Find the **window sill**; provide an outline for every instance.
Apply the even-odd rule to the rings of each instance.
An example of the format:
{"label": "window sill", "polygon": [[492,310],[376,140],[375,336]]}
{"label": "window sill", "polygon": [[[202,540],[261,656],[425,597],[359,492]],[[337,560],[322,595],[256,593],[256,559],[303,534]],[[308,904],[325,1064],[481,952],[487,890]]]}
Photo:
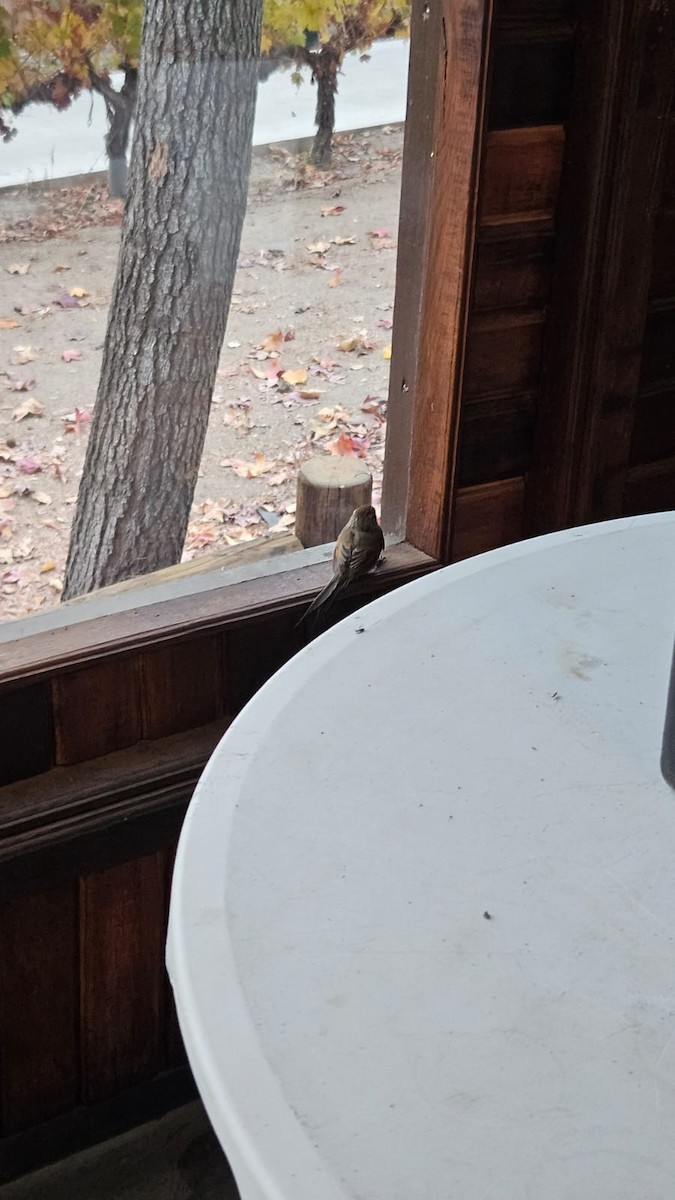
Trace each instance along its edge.
{"label": "window sill", "polygon": [[[0,685],[44,678],[64,667],[79,667],[107,656],[222,628],[230,628],[280,610],[299,613],[327,580],[332,548],[331,544],[261,560],[225,571],[221,569],[144,587],[143,583],[122,591],[101,592],[24,620],[12,622],[0,628]],[[390,589],[436,568],[440,564],[407,542],[387,545],[385,562],[378,571],[364,580],[360,588],[365,602]]]}

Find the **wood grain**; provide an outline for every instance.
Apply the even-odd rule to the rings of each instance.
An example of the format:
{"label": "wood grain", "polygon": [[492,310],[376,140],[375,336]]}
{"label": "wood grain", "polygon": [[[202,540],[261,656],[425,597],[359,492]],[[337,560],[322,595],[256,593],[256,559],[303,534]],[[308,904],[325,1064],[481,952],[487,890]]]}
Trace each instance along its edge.
{"label": "wood grain", "polygon": [[548,298],[550,290],[554,235],[550,221],[533,219],[516,226],[510,224],[484,227],[479,233],[477,246],[472,308],[474,313],[490,310],[509,310],[517,308],[543,308]]}
{"label": "wood grain", "polygon": [[93,872],[174,843],[195,786],[208,758],[228,726],[228,719],[221,719],[206,726],[122,750],[82,764],[55,768],[46,774],[0,789],[0,902],[35,890],[36,880],[48,887]]}
{"label": "wood grain", "polygon": [[520,540],[523,536],[523,517],[524,483],[521,477],[459,490],[457,494],[453,527],[452,561],[457,561]]}
{"label": "wood grain", "polygon": [[503,223],[506,219],[520,222],[529,216],[550,217],[554,214],[557,203],[562,166],[565,136],[562,126],[542,126],[533,128],[511,129],[491,132],[487,135],[482,173],[479,218],[481,225]]}
{"label": "wood grain", "polygon": [[61,765],[79,762],[131,745],[141,737],[141,721],[137,667],[136,661],[131,656],[116,656],[92,665],[83,670],[60,674],[53,680],[52,687],[56,763]]}
{"label": "wood grain", "polygon": [[545,352],[546,366],[533,469],[527,481],[526,528],[537,533],[622,514],[634,412],[641,367],[643,335],[650,284],[653,225],[661,190],[662,167],[675,72],[675,5],[652,4],[650,0],[600,0],[584,6],[578,37],[578,67],[557,222],[556,271]]}
{"label": "wood grain", "polygon": [[[492,17],[492,0],[445,0],[437,6],[431,6],[427,25],[432,61],[438,63],[432,153],[435,165],[421,220],[422,286],[416,289],[419,333],[413,358],[404,374],[401,364],[392,360],[394,386],[389,396],[395,423],[397,405],[413,405],[406,537],[418,548],[437,559],[445,559],[454,477],[454,470],[473,260],[477,203],[477,171],[480,163]],[[395,466],[386,462],[385,489]],[[407,283],[399,270],[397,285],[400,291]],[[404,385],[408,389],[403,397],[396,393]]]}
{"label": "wood grain", "polygon": [[429,260],[431,233],[434,217],[434,190],[433,186],[440,97],[444,86],[446,63],[446,48],[443,33],[443,13],[440,5],[429,6],[424,0],[412,0],[407,106],[404,134],[392,350],[388,396],[388,418],[382,501],[382,523],[385,533],[405,539],[410,485],[411,451],[415,413],[416,380],[421,369],[420,346],[424,308],[425,283]]}
{"label": "wood grain", "polygon": [[517,395],[500,396],[464,404],[461,421],[457,468],[457,481],[460,488],[525,474],[532,462],[536,407],[536,396],[533,392]]}
{"label": "wood grain", "polygon": [[219,635],[210,635],[161,646],[143,653],[139,657],[142,717],[142,737],[150,739],[159,738],[204,725],[222,715],[225,707]]}
{"label": "wood grain", "polygon": [[464,402],[494,393],[521,393],[536,387],[540,376],[544,320],[544,316],[541,310],[472,314],[468,331],[463,393]]}
{"label": "wood grain", "polygon": [[82,878],[80,886],[81,1045],[84,1100],[89,1104],[154,1076],[164,1065],[163,999],[165,888],[163,853],[159,852]]}
{"label": "wood grain", "polygon": [[35,1125],[75,1106],[79,1095],[79,1052],[77,1042],[77,955],[76,890],[73,884],[53,890],[45,891],[10,902],[0,907],[0,961],[2,968],[0,987],[0,1129],[4,1135]]}
{"label": "wood grain", "polygon": [[[201,589],[199,579],[193,580],[194,591],[153,603],[144,603],[139,593],[129,592],[123,611],[108,615],[97,598],[82,604],[82,620],[73,622],[70,612],[61,608],[47,615],[44,622],[33,619],[13,623],[21,629],[15,638],[0,644],[0,693],[10,684],[20,681],[34,681],[58,675],[63,680],[69,671],[101,664],[102,668],[122,654],[157,646],[184,638],[235,627],[251,618],[283,610],[294,612],[296,620],[306,604],[326,581],[325,562],[217,588]],[[402,583],[434,568],[434,560],[410,544],[388,545],[386,565],[363,584],[371,599],[392,582]]]}

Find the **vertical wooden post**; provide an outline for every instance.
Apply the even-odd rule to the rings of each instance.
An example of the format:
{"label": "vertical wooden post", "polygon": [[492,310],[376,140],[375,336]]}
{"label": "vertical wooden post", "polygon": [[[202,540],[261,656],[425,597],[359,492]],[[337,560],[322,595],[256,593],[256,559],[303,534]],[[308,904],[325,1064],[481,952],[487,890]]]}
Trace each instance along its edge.
{"label": "vertical wooden post", "polygon": [[297,480],[297,500],[295,534],[305,548],[334,541],[356,507],[370,503],[372,494],[372,476],[366,467],[357,460],[341,457],[317,457],[306,462],[300,469]]}

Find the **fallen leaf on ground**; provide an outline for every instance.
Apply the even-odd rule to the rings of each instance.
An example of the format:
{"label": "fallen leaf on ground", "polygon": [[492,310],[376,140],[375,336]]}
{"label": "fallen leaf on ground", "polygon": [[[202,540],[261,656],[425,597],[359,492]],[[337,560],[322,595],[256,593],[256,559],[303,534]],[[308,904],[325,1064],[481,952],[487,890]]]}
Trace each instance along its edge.
{"label": "fallen leaf on ground", "polygon": [[44,413],[44,407],[36,398],[29,398],[13,412],[13,420],[18,421],[22,420],[27,417],[32,416],[41,417]]}
{"label": "fallen leaf on ground", "polygon": [[339,215],[345,211],[345,205],[332,205],[332,206],[321,207],[321,216],[324,217]]}
{"label": "fallen leaf on ground", "polygon": [[50,572],[56,569],[57,563],[53,560],[48,560],[41,565],[39,569],[39,574],[45,574]]}
{"label": "fallen leaf on ground", "polygon": [[0,319],[0,330],[8,330],[20,327],[20,322],[14,319],[8,318]]}
{"label": "fallen leaf on ground", "polygon": [[380,399],[376,396],[371,395],[367,395],[361,405],[361,410],[366,413],[376,416],[383,420],[386,413],[387,403],[386,399]]}
{"label": "fallen leaf on ground", "polygon": [[391,237],[391,230],[387,228],[379,228],[368,231],[368,236],[374,239],[383,239]]}
{"label": "fallen leaf on ground", "polygon": [[289,370],[281,372],[281,378],[287,383],[296,386],[304,384],[308,377],[308,372],[304,369],[297,370]]}
{"label": "fallen leaf on ground", "polygon": [[42,465],[38,459],[31,455],[26,455],[17,461],[17,467],[20,473],[29,474],[34,474],[42,471]]}
{"label": "fallen leaf on ground", "polygon": [[338,347],[339,350],[350,353],[356,351],[361,356],[367,354],[375,347],[376,343],[368,338],[366,329],[361,332],[339,342]]}
{"label": "fallen leaf on ground", "polygon": [[61,264],[56,264],[53,269],[54,273],[65,272],[71,269],[69,265]]}
{"label": "fallen leaf on ground", "polygon": [[393,321],[389,318],[380,318],[377,323],[379,327],[389,330],[393,328]]}
{"label": "fallen leaf on ground", "polygon": [[281,329],[269,334],[257,345],[257,349],[262,351],[268,355],[280,352],[284,339],[283,331]]}
{"label": "fallen leaf on ground", "polygon": [[66,292],[57,297],[53,303],[56,304],[65,309],[75,308],[79,307],[77,298]]}
{"label": "fallen leaf on ground", "polygon": [[322,255],[326,253],[330,248],[330,242],[323,242],[319,242],[307,245],[307,250],[311,253]]}
{"label": "fallen leaf on ground", "polygon": [[85,297],[90,294],[88,290],[80,286],[76,286],[71,288],[69,292],[69,296],[77,299]]}
{"label": "fallen leaf on ground", "polygon": [[87,410],[81,410],[77,407],[73,413],[68,414],[63,418],[64,422],[64,432],[79,432],[80,426],[89,422],[92,420],[92,413]]}
{"label": "fallen leaf on ground", "polygon": [[30,346],[17,346],[13,348],[10,360],[11,365],[24,365],[37,359],[38,355],[36,350]]}
{"label": "fallen leaf on ground", "polygon": [[277,466],[274,461],[266,461],[262,453],[256,452],[253,457],[253,461],[247,461],[234,458],[223,460],[219,465],[231,468],[239,477],[253,479],[272,470]]}
{"label": "fallen leaf on ground", "polygon": [[11,274],[24,276],[28,271],[30,267],[30,262],[23,263],[16,263],[10,264],[7,268],[7,272]]}
{"label": "fallen leaf on ground", "polygon": [[391,360],[392,350],[392,346],[393,345],[389,344],[383,347],[382,354],[383,358],[387,360]]}
{"label": "fallen leaf on ground", "polygon": [[52,501],[52,497],[48,494],[44,492],[33,492],[33,498],[38,504],[45,505],[51,505]]}
{"label": "fallen leaf on ground", "polygon": [[397,247],[397,243],[395,239],[391,238],[374,239],[371,244],[373,249],[378,251],[388,249],[393,249]]}
{"label": "fallen leaf on ground", "polygon": [[29,390],[35,386],[36,380],[34,379],[20,379],[5,372],[8,381],[7,386],[10,390],[20,392]]}
{"label": "fallen leaf on ground", "polygon": [[317,389],[299,389],[298,392],[299,397],[303,400],[315,400],[321,398],[322,392]]}
{"label": "fallen leaf on ground", "polygon": [[356,236],[351,236],[345,237],[338,235],[331,239],[332,243],[339,246],[344,245],[351,245],[355,244],[357,239]]}
{"label": "fallen leaf on ground", "polygon": [[334,277],[328,281],[328,287],[335,287],[339,286],[343,283],[341,276],[342,268],[338,266],[335,270]]}
{"label": "fallen leaf on ground", "polygon": [[71,349],[67,349],[62,352],[61,358],[67,363],[82,360],[82,351]]}
{"label": "fallen leaf on ground", "polygon": [[362,438],[343,432],[332,442],[327,444],[327,448],[330,453],[335,456],[346,456],[365,457],[370,444],[369,438]]}
{"label": "fallen leaf on ground", "polygon": [[60,577],[54,576],[47,581],[50,587],[55,591],[60,593],[63,589],[63,582]]}

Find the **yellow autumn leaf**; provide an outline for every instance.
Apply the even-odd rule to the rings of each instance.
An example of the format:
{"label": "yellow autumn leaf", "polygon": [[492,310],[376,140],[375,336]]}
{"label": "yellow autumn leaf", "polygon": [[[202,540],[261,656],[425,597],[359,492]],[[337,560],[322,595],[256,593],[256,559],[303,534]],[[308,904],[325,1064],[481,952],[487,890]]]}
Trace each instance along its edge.
{"label": "yellow autumn leaf", "polygon": [[70,289],[69,296],[76,298],[82,298],[87,296],[90,294],[84,287],[77,286]]}
{"label": "yellow autumn leaf", "polygon": [[287,383],[293,386],[303,385],[307,381],[308,373],[306,369],[301,369],[297,370],[289,370],[282,372],[282,379]]}
{"label": "yellow autumn leaf", "polygon": [[393,345],[389,344],[385,346],[384,345],[382,353],[384,359],[389,360],[391,359],[392,351],[392,346]]}

